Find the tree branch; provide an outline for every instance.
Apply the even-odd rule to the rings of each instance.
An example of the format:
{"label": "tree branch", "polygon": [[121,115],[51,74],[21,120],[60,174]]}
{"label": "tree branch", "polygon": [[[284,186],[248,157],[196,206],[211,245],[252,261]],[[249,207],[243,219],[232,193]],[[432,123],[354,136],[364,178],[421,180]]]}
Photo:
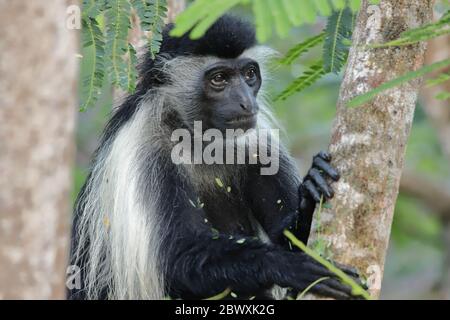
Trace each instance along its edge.
{"label": "tree branch", "polygon": [[400,186],[401,192],[420,199],[421,200],[442,219],[446,220],[450,220],[450,191],[447,186],[438,183],[426,177],[426,176],[409,171],[405,171],[402,175]]}

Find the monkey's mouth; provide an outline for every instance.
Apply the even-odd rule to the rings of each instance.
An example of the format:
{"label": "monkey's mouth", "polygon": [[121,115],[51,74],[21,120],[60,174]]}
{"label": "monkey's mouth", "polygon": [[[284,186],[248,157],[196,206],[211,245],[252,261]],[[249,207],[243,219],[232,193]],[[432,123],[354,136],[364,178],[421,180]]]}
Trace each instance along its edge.
{"label": "monkey's mouth", "polygon": [[243,125],[247,127],[251,127],[255,125],[256,123],[257,117],[257,113],[249,115],[244,115],[236,117],[230,120],[226,121],[226,124],[234,126],[239,126]]}

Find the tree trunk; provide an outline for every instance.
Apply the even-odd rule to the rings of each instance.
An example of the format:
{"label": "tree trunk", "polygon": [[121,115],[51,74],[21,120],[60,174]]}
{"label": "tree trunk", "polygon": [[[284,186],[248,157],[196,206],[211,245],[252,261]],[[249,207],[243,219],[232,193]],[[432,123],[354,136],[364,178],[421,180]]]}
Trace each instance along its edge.
{"label": "tree trunk", "polygon": [[337,195],[330,203],[332,209],[323,208],[320,217],[316,215],[314,240],[319,241],[327,247],[325,253],[332,253],[331,258],[339,262],[355,266],[368,280],[370,294],[375,298],[379,297],[386,253],[389,239],[394,208],[398,192],[406,145],[413,119],[417,96],[421,81],[417,80],[384,92],[372,101],[356,108],[350,108],[345,104],[351,99],[409,71],[418,69],[424,64],[425,44],[383,49],[368,49],[365,45],[395,39],[401,32],[431,21],[433,0],[381,0],[380,5],[371,5],[365,0],[357,19],[347,67],[340,93],[332,134],[330,150],[333,156],[333,164],[341,172],[341,180],[333,186]]}
{"label": "tree trunk", "polygon": [[69,193],[72,183],[71,174],[74,146],[74,125],[76,117],[77,50],[78,42],[77,31],[67,29],[66,23],[69,1],[53,0],[14,1],[0,0],[0,212],[0,299],[48,299],[64,297],[66,261],[68,247]]}

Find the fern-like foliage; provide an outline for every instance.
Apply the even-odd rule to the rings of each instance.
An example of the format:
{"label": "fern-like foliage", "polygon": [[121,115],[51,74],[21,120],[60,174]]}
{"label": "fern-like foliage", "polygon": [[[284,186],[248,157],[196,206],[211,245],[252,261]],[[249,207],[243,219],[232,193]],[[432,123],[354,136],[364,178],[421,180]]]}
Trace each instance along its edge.
{"label": "fern-like foliage", "polygon": [[[93,47],[93,58],[92,65],[90,68],[89,73],[82,83],[83,95],[83,100],[81,104],[80,110],[84,111],[90,106],[94,104],[97,100],[102,88],[105,76],[104,47],[105,46],[104,37],[96,19],[89,16],[91,14],[96,15],[92,10],[93,7],[88,7],[92,9],[88,11],[83,15],[82,23],[84,32],[82,34],[82,42],[84,47]],[[90,5],[90,1],[85,1],[84,5]]]}
{"label": "fern-like foliage", "polygon": [[[390,89],[407,82],[433,72],[444,68],[450,65],[450,58],[442,61],[434,63],[430,65],[425,66],[417,70],[409,72],[397,78],[382,84],[376,88],[362,95],[356,97],[351,100],[348,104],[349,107],[355,107],[370,101],[383,91]],[[443,99],[446,95],[441,95]]]}
{"label": "fern-like foliage", "polygon": [[[343,9],[348,6],[353,10],[359,9],[361,5],[361,0],[318,0],[229,0],[225,1],[221,0],[195,0],[191,6],[176,19],[176,26],[172,31],[171,35],[176,36],[180,36],[190,31],[190,37],[196,39],[202,36],[210,26],[222,15],[227,11],[239,4],[251,4],[255,19],[257,40],[261,42],[267,41],[272,34],[273,25],[279,37],[284,37],[288,35],[289,30],[293,27],[308,23],[314,23],[318,15],[328,16],[332,14],[333,8],[338,11]],[[370,3],[375,4],[379,3],[379,0],[369,0]]]}
{"label": "fern-like foliage", "polygon": [[[276,99],[285,99],[294,94],[310,86],[322,77],[325,73],[338,73],[346,62],[347,60],[353,28],[353,19],[354,15],[351,9],[345,6],[345,1],[343,8],[332,13],[328,19],[325,30],[320,34],[309,38],[290,49],[284,58],[280,60],[280,64],[290,65],[304,53],[316,46],[323,43],[323,55],[322,66],[315,64],[302,75],[291,83]],[[334,2],[335,7],[341,7],[343,2]]]}
{"label": "fern-like foliage", "polygon": [[436,99],[441,100],[450,100],[450,92],[444,91],[442,92],[441,92],[435,96]]}
{"label": "fern-like foliage", "polygon": [[348,8],[346,7],[338,11],[335,11],[328,19],[325,31],[326,36],[324,44],[323,52],[324,70],[327,72],[339,73],[343,66],[347,60],[349,49],[348,42],[351,38],[353,29],[353,12]]}
{"label": "fern-like foliage", "polygon": [[164,27],[164,20],[167,16],[167,4],[166,0],[151,0],[150,3],[149,10],[147,15],[150,19],[151,23],[149,30],[151,33],[151,38],[149,44],[150,51],[153,59],[159,51],[161,46],[162,38],[162,31]]}
{"label": "fern-like foliage", "polygon": [[446,72],[448,73],[442,73],[440,74],[436,77],[432,79],[428,79],[426,82],[427,87],[431,87],[434,86],[439,85],[445,82],[450,81],[450,72]]}
{"label": "fern-like foliage", "polygon": [[141,25],[142,30],[150,35],[149,42],[149,48],[152,58],[158,53],[161,45],[162,39],[162,31],[164,27],[164,20],[167,16],[167,0],[132,0],[131,3],[133,7],[136,11],[139,17]]}
{"label": "fern-like foliage", "polygon": [[131,27],[130,14],[131,9],[130,4],[127,0],[107,0],[108,9],[105,13],[107,21],[106,36],[106,51],[107,55],[106,64],[108,73],[112,84],[118,86],[124,90],[128,90],[128,84],[132,81],[126,77],[130,74],[126,71],[129,69],[124,57],[128,50],[128,34]]}
{"label": "fern-like foliage", "polygon": [[[107,78],[115,86],[131,93],[135,90],[137,75],[136,67],[137,61],[135,48],[129,42],[128,36],[131,25],[132,7],[139,16],[142,29],[152,37],[148,40],[149,49],[153,57],[159,50],[162,39],[162,31],[167,10],[166,0],[83,0],[82,19],[83,25],[82,36],[84,48],[91,48],[94,52],[92,66],[88,75],[83,81],[83,99],[81,109],[83,110],[95,104]],[[104,22],[105,27],[101,27],[100,21]]]}
{"label": "fern-like foliage", "polygon": [[83,4],[82,10],[84,17],[95,18],[97,17],[105,10],[106,6],[106,0],[83,0]]}
{"label": "fern-like foliage", "polygon": [[324,75],[327,74],[323,67],[323,61],[319,61],[310,66],[308,70],[304,72],[301,76],[296,79],[280,94],[274,100],[284,100],[290,96],[296,93],[305,89],[313,84]]}
{"label": "fern-like foliage", "polygon": [[288,52],[279,62],[284,65],[290,65],[303,54],[320,44],[324,41],[325,37],[325,33],[321,33],[317,35],[309,38],[302,42],[296,45],[288,51]]}

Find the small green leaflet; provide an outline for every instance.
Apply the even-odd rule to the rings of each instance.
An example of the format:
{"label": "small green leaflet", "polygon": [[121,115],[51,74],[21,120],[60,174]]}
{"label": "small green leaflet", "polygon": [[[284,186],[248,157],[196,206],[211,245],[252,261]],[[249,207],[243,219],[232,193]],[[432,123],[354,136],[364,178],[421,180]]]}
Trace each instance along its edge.
{"label": "small green leaflet", "polygon": [[450,81],[450,73],[441,73],[443,74],[439,74],[436,78],[432,79],[428,79],[426,82],[426,86],[429,87],[439,85],[447,81]]}
{"label": "small green leaflet", "polygon": [[295,80],[280,94],[274,100],[284,100],[295,93],[305,89],[313,84],[325,74],[322,60],[314,64],[306,71],[299,77]]}
{"label": "small green leaflet", "polygon": [[[177,17],[175,28],[172,30],[171,35],[180,37],[189,31],[191,39],[199,39],[206,31],[218,18],[237,5],[251,5],[255,19],[256,31],[256,37],[259,42],[264,42],[268,40],[272,34],[273,26],[279,36],[283,37],[287,36],[291,28],[297,26],[307,23],[314,23],[319,15],[328,16],[332,13],[333,8],[338,11],[348,7],[354,12],[360,8],[361,4],[361,0],[316,0],[218,0],[195,0],[184,12]],[[374,4],[378,4],[380,0],[370,0],[369,3]]]}
{"label": "small green leaflet", "polygon": [[97,22],[93,17],[83,16],[82,23],[84,32],[82,33],[83,39],[83,47],[93,47],[93,58],[91,70],[88,75],[83,81],[83,89],[86,92],[82,95],[85,97],[80,108],[80,111],[85,111],[89,106],[94,105],[97,100],[102,88],[105,74],[104,47],[105,45],[102,31],[101,31]]}
{"label": "small green leaflet", "polygon": [[305,53],[310,49],[315,47],[323,42],[325,38],[325,33],[321,33],[317,35],[309,38],[293,47],[288,52],[279,62],[284,65],[290,65],[292,64],[294,60],[298,59],[301,55]]}
{"label": "small green leaflet", "polygon": [[346,8],[336,11],[328,18],[325,30],[326,36],[323,49],[324,70],[328,73],[329,72],[338,73],[346,62],[348,57],[349,47],[345,41],[351,40],[353,28],[353,13],[349,8]]}

